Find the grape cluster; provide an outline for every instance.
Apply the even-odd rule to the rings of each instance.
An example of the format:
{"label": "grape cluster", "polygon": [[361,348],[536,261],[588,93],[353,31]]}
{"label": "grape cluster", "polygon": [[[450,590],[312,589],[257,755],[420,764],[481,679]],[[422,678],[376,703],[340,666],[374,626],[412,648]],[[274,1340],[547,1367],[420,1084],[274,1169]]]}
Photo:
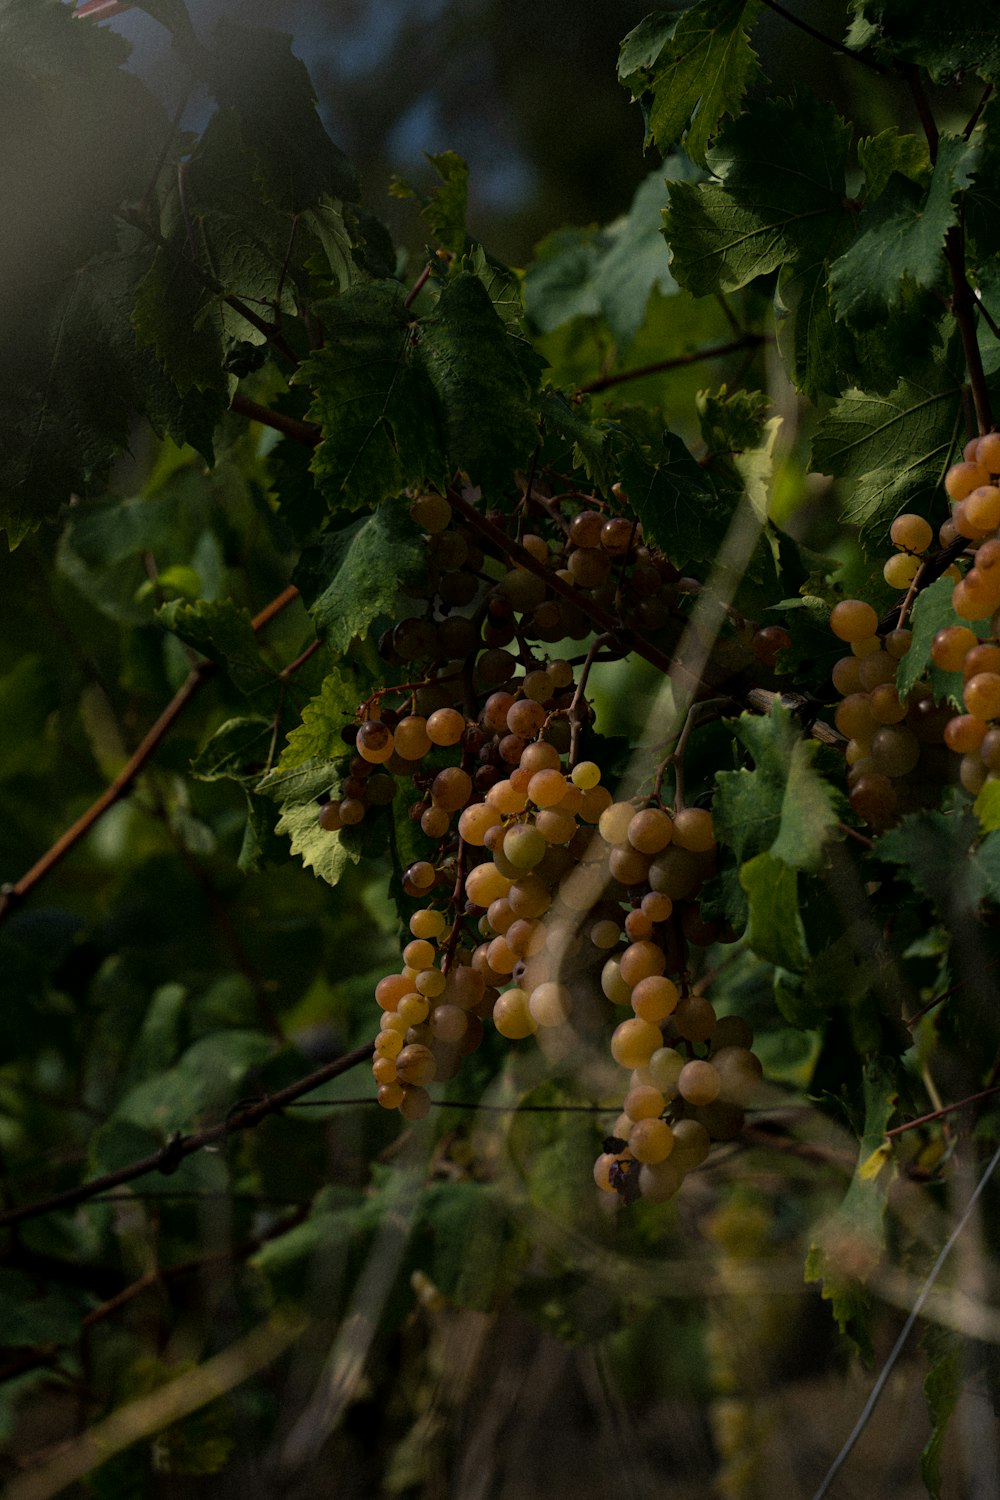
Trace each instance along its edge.
{"label": "grape cluster", "polygon": [[[379,652],[390,666],[404,667],[412,681],[376,693],[345,732],[353,752],[339,798],[320,808],[321,826],[336,830],[360,821],[367,807],[391,800],[401,779],[416,794],[409,813],[429,847],[401,875],[404,894],[417,901],[400,970],[381,979],[374,994],[381,1013],[372,1066],[380,1104],[417,1120],[431,1107],[427,1084],[450,1079],[490,1025],[506,1039],[537,1036],[550,1053],[580,1040],[610,1046],[614,1061],[628,1072],[624,1109],[598,1165],[598,1184],[628,1200],[639,1194],[666,1197],[717,1139],[729,1139],[741,1128],[743,1105],[760,1073],[745,1022],[716,1019],[713,1007],[689,983],[689,949],[732,936],[701,916],[697,896],[716,863],[711,813],[699,807],[667,809],[656,799],[615,801],[596,763],[578,758],[578,741],[590,721],[584,662],[551,657],[545,647],[595,635],[588,601],[620,620],[654,631],[672,619],[685,582],[665,557],[644,545],[638,524],[578,495],[543,498],[536,531],[522,531],[518,544],[537,569],[491,554],[443,495],[429,492],[413,499],[410,515],[425,532],[427,574],[412,594],[422,605],[381,637]],[[789,639],[780,627],[769,627],[752,651],[768,664]],[[615,1006],[630,1013],[613,1026]]]}
{"label": "grape cluster", "polygon": [[[952,561],[940,576],[952,579],[952,608],[960,620],[971,622],[944,627],[933,639],[930,658],[938,669],[961,674],[964,713],[936,704],[928,686],[919,684],[904,703],[896,692],[896,664],[910,648],[911,633],[903,628],[881,633],[874,609],[861,599],[842,600],[831,613],[830,628],[852,651],[833,668],[833,684],[843,696],[834,716],[838,728],[848,739],[850,802],[858,815],[878,829],[889,825],[914,802],[909,794],[925,779],[941,783],[941,746],[959,756],[958,780],[973,795],[1000,773],[1000,519],[1000,432],[969,441],[960,460],[945,475],[945,489],[953,507],[937,536],[941,547],[953,550],[965,540],[966,570]],[[921,516],[906,513],[895,519],[890,534],[897,550],[884,566],[886,581],[912,598],[935,539],[931,525]]]}

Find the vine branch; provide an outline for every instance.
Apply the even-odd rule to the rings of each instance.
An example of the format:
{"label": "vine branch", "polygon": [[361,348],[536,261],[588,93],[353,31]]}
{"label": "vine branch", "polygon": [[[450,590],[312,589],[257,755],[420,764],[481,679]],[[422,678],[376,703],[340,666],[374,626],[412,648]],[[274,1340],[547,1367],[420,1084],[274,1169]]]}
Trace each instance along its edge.
{"label": "vine branch", "polygon": [[[0,890],[0,925],[16,907],[71,851],[110,808],[124,796],[166,735],[205,682],[218,670],[216,663],[206,660],[198,663],[153,724],[129,759],[105,790],[18,881]],[[252,631],[258,632],[299,595],[296,587],[290,585],[251,620]]]}
{"label": "vine branch", "polygon": [[739,337],[725,343],[694,351],[596,379],[577,388],[577,396],[596,394],[618,384],[694,364],[746,349],[752,349],[773,341],[772,336],[763,333],[747,332]]}

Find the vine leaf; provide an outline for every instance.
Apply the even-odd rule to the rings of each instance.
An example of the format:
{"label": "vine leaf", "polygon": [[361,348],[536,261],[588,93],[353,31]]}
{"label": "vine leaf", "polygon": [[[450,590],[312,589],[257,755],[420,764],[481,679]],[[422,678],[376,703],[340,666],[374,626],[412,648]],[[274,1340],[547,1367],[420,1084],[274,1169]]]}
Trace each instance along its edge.
{"label": "vine leaf", "polygon": [[901,305],[904,285],[909,281],[929,290],[938,288],[947,277],[942,250],[947,230],[958,221],[957,194],[973,180],[982,147],[981,137],[967,143],[961,136],[942,134],[929,185],[925,191],[909,177],[894,171],[884,190],[862,210],[852,245],[830,267],[830,285],[836,315],[863,328],[875,325]]}
{"label": "vine leaf", "polygon": [[845,172],[852,128],[829,105],[799,91],[791,100],[752,101],[739,118],[727,126],[706,159],[715,180],[700,184],[669,182],[670,204],[664,215],[664,231],[672,251],[671,269],[678,282],[696,295],[736,290],[758,277],[793,263],[824,260],[845,216]]}
{"label": "vine leaf", "polygon": [[798,879],[800,872],[813,873],[821,869],[823,849],[838,820],[838,795],[813,766],[818,746],[804,739],[790,712],[777,701],[768,717],[745,714],[729,724],[733,733],[751,755],[755,769],[719,772],[713,813],[718,839],[734,851],[743,896],[730,886],[732,905],[727,914],[734,925],[747,925],[747,943],[760,956],[787,969],[802,972],[809,958],[799,904]]}
{"label": "vine leaf", "polygon": [[868,533],[885,530],[902,509],[928,509],[940,486],[955,446],[961,420],[962,379],[948,357],[927,362],[922,371],[903,377],[889,394],[881,395],[851,389],[821,420],[814,438],[810,463],[815,470],[852,483],[844,508],[845,519]]}
{"label": "vine leaf", "polygon": [[427,222],[435,238],[454,255],[462,256],[467,244],[466,221],[468,202],[468,166],[464,159],[452,150],[436,154],[427,153],[427,159],[435,170],[440,180],[426,198],[413,186],[399,178],[393,178],[389,191],[393,197],[422,200],[421,215]]}
{"label": "vine leaf", "polygon": [[631,90],[633,100],[639,100],[646,123],[646,148],[655,143],[664,154],[682,140],[687,156],[704,166],[707,148],[724,115],[737,113],[747,89],[764,78],[745,29],[754,22],[760,7],[756,0],[702,0],[679,14],[658,11],[647,17],[622,41],[618,67],[619,81]]}
{"label": "vine leaf", "polygon": [[192,647],[223,667],[237,688],[245,694],[252,695],[274,683],[275,673],[261,658],[258,641],[252,629],[248,611],[239,608],[230,600],[201,600],[193,604],[176,599],[156,612],[158,621]]}
{"label": "vine leaf", "polygon": [[417,581],[426,570],[426,551],[419,532],[410,519],[405,505],[398,502],[384,505],[372,515],[359,520],[346,527],[324,533],[320,540],[304,549],[293,577],[320,635],[335,654],[342,655],[355,637],[363,637],[378,616],[394,614],[400,584]]}
{"label": "vine leaf", "polygon": [[276,802],[280,815],[274,831],[289,838],[292,853],[300,858],[303,864],[331,886],[338,884],[350,862],[359,863],[360,851],[340,833],[322,829],[318,821],[318,803],[335,789],[338,778],[336,765],[332,761],[311,759],[291,768],[280,768],[268,774],[257,784],[256,793]]}
{"label": "vine leaf", "polygon": [[299,766],[310,760],[332,760],[346,751],[340,730],[354,718],[359,703],[359,688],[353,677],[339,666],[328,673],[319,692],[303,709],[300,723],[289,732],[286,746],[277,767],[282,771]]}
{"label": "vine leaf", "polygon": [[920,1457],[921,1476],[928,1492],[929,1500],[940,1500],[942,1489],[941,1459],[944,1442],[950,1420],[956,1409],[965,1381],[961,1348],[953,1334],[937,1329],[936,1348],[923,1387],[932,1429]]}
{"label": "vine leaf", "polygon": [[994,17],[988,9],[969,0],[956,0],[949,6],[913,4],[911,0],[853,0],[856,17],[847,40],[855,46],[872,46],[878,55],[888,60],[915,63],[926,69],[937,82],[949,84],[956,75],[973,73],[989,81],[1000,81],[1000,42]]}
{"label": "vine leaf", "polygon": [[932,664],[930,652],[934,637],[939,630],[958,625],[966,626],[983,638],[990,633],[990,620],[966,621],[956,614],[951,603],[954,585],[952,580],[943,577],[921,590],[915,600],[910,616],[912,635],[910,649],[902,659],[897,670],[897,690],[901,698],[906,697],[926,673],[936,701],[948,700],[962,712],[963,674],[946,672]]}
{"label": "vine leaf", "polygon": [[893,1173],[864,1173],[863,1168],[880,1149],[897,1101],[895,1072],[887,1062],[875,1057],[865,1063],[863,1071],[864,1122],[859,1153],[859,1166],[840,1206],[815,1238],[808,1253],[805,1270],[805,1282],[822,1282],[822,1297],[829,1301],[839,1328],[853,1339],[864,1359],[871,1360],[873,1353],[870,1326],[870,1298],[865,1282],[876,1266],[885,1244],[886,1189]]}

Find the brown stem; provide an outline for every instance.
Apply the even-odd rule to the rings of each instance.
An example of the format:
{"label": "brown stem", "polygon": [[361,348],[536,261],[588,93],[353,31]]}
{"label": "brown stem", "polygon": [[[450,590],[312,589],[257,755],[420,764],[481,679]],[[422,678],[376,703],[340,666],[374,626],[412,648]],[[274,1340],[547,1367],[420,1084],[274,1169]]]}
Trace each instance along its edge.
{"label": "brown stem", "polygon": [[404,301],[404,308],[408,310],[413,304],[430,277],[432,267],[427,263],[410,289]]}
{"label": "brown stem", "polygon": [[293,440],[307,446],[316,446],[322,438],[322,430],[317,426],[264,406],[237,392],[231,401],[230,409],[279,432]]}
{"label": "brown stem", "polygon": [[749,332],[731,341],[648,364],[640,367],[601,377],[577,388],[577,395],[596,394],[615,385],[673,369],[687,366],[732,353],[743,349],[754,348],[771,341],[771,335]]}
{"label": "brown stem", "polygon": [[111,1189],[157,1171],[169,1174],[175,1171],[185,1158],[237,1133],[253,1128],[269,1115],[279,1112],[301,1097],[371,1058],[374,1052],[374,1043],[370,1043],[329,1063],[282,1089],[245,1106],[238,1106],[222,1121],[188,1135],[176,1133],[160,1151],[92,1180],[42,1200],[0,1213],[0,1228],[10,1227],[57,1210],[73,1207]]}
{"label": "brown stem", "polygon": [[1000,1091],[1000,1085],[995,1085],[954,1103],[940,1108],[885,1132],[887,1139],[897,1136],[923,1125],[940,1119],[954,1111],[980,1101],[995,1094]]}
{"label": "brown stem", "polygon": [[874,60],[836,40],[823,33],[787,10],[776,0],[763,0],[764,4],[775,13],[828,48],[854,61],[883,76],[889,76],[889,70]]}
{"label": "brown stem", "polygon": [[993,429],[991,405],[976,332],[976,302],[966,275],[964,259],[964,232],[959,224],[948,230],[945,241],[945,255],[952,286],[952,310],[960,331],[979,432],[982,436]]}
{"label": "brown stem", "polygon": [[[125,794],[166,735],[202,686],[218,670],[215,662],[203,661],[196,666],[142,740],[123,768],[98,798],[18,881],[0,890],[0,924],[12,911],[66,856],[107,811]],[[288,586],[251,621],[251,628],[257,633],[299,594],[295,586]]]}
{"label": "brown stem", "polygon": [[598,653],[603,646],[614,643],[618,638],[615,634],[604,634],[594,638],[583,663],[573,697],[567,711],[570,727],[569,766],[574,767],[576,763],[580,733],[583,726],[583,719],[581,713],[588,677]]}

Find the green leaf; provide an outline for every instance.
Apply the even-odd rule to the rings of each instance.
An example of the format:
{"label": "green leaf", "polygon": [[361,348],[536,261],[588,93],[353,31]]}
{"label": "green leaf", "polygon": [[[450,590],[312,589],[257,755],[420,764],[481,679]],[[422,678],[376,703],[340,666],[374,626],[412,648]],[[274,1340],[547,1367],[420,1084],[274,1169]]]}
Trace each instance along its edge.
{"label": "green leaf", "polygon": [[536,249],[536,258],[524,277],[525,310],[536,326],[547,332],[578,316],[605,318],[619,354],[625,353],[643,322],[653,288],[668,296],[677,290],[660,231],[660,209],[664,194],[663,170],[658,168],[637,189],[628,213],[602,229],[562,229],[547,237]]}
{"label": "green leaf", "polygon": [[864,138],[858,142],[858,163],[865,175],[865,199],[868,204],[873,203],[885,189],[894,173],[903,175],[925,188],[930,175],[931,165],[927,143],[922,137],[901,134],[893,126],[874,136]]}
{"label": "green leaf", "polygon": [[199,780],[210,781],[229,779],[243,783],[256,782],[265,766],[274,736],[274,719],[260,716],[232,718],[220,726],[191,762],[191,774]]}
{"label": "green leaf", "polygon": [[240,1085],[248,1072],[263,1065],[273,1053],[275,1044],[272,1039],[255,1030],[225,1030],[203,1037],[186,1050],[175,1066],[164,1073],[155,1074],[128,1091],[115,1110],[114,1120],[156,1131],[164,1139],[176,1130],[190,1129],[200,1118],[210,1118],[230,1107]]}
{"label": "green leaf", "polygon": [[53,753],[45,743],[45,727],[50,715],[57,706],[57,698],[49,667],[40,655],[23,655],[8,673],[0,678],[0,783],[16,777],[44,774],[49,768]]}
{"label": "green leaf", "polygon": [[993,873],[993,834],[982,845],[982,854],[973,846],[980,830],[971,809],[967,807],[955,812],[922,811],[908,816],[878,840],[875,851],[879,859],[899,866],[901,875],[922,895],[930,899],[944,915],[974,911],[982,900],[995,889]]}
{"label": "green leaf", "polygon": [[516,468],[526,467],[538,439],[537,416],[530,399],[532,392],[516,347],[479,277],[470,272],[460,272],[445,284],[435,311],[419,329],[419,348],[426,372],[438,398],[451,467],[467,472],[473,483],[487,491],[505,492],[510,488]]}
{"label": "green leaf", "polygon": [[762,959],[795,972],[804,970],[809,960],[805,931],[799,911],[797,870],[767,851],[742,865],[738,876],[748,899],[748,921],[745,938],[748,947]]}
{"label": "green leaf", "polygon": [[813,765],[819,746],[804,739],[790,712],[777,700],[769,716],[743,715],[729,727],[753,758],[754,770],[719,771],[713,813],[717,838],[735,852],[740,884],[747,897],[744,911],[736,901],[728,914],[733,923],[748,922],[747,942],[760,956],[788,970],[802,970],[809,959],[799,905],[797,872],[819,872],[824,848],[838,821],[839,794],[823,780]]}
{"label": "green leaf", "polygon": [[972,181],[981,151],[981,138],[968,143],[960,136],[943,134],[926,193],[908,177],[894,172],[883,192],[863,209],[852,246],[830,266],[830,288],[837,316],[864,328],[880,321],[900,305],[906,280],[930,290],[942,286],[948,275],[942,252],[947,231],[958,221],[957,193]]}
{"label": "green leaf", "polygon": [[176,599],[156,612],[158,621],[196,650],[224,667],[236,687],[245,694],[252,695],[274,684],[276,674],[262,660],[256,636],[251,627],[249,612],[226,600],[202,600],[192,604]]}
{"label": "green leaf", "polygon": [[910,648],[899,664],[896,677],[897,689],[901,697],[907,697],[917,683],[927,674],[936,701],[949,700],[959,709],[962,705],[962,674],[945,672],[933,665],[930,654],[933,639],[939,630],[958,625],[965,626],[981,637],[989,636],[991,627],[989,620],[971,622],[959,617],[952,608],[953,580],[942,577],[920,591],[914,602],[909,621],[913,633]]}
{"label": "green leaf", "polygon": [[845,170],[851,130],[829,105],[800,90],[789,100],[753,101],[739,119],[728,125],[707,160],[715,181],[705,184],[669,183],[670,205],[664,216],[664,230],[672,251],[671,269],[678,282],[696,295],[734,290],[791,262],[823,260],[838,232],[845,211]]}
{"label": "green leaf", "polygon": [[291,52],[291,38],[284,33],[246,26],[224,17],[216,23],[207,82],[221,106],[231,109],[239,119],[245,147],[254,157],[256,175],[266,201],[291,215],[316,206],[324,196],[355,201],[359,195],[356,173],[344,154],[329,138],[316,111],[314,93],[305,65]]}
{"label": "green leaf", "polygon": [[410,485],[435,484],[443,488],[449,477],[444,437],[433,386],[420,351],[417,330],[404,305],[405,293],[396,283],[357,285],[333,302],[319,307],[325,330],[325,345],[296,371],[295,383],[312,385],[314,396],[307,418],[322,425],[324,435],[313,456],[311,469],[331,511],[372,509]]}
{"label": "green leaf", "polygon": [[375,618],[394,612],[400,585],[417,581],[426,571],[426,548],[418,530],[410,520],[406,504],[398,501],[384,505],[373,514],[339,530],[326,532],[319,542],[304,550],[294,577],[319,633],[336,655],[343,655],[353,638],[364,636]]}
{"label": "green leaf", "polygon": [[357,863],[360,857],[355,847],[347,842],[342,832],[330,832],[321,828],[318,821],[319,800],[328,796],[337,779],[337,768],[334,762],[312,760],[291,768],[272,771],[256,786],[257,793],[274,801],[281,812],[275,831],[290,838],[292,853],[300,857],[304,866],[311,869],[330,885],[338,885],[349,862]]}
{"label": "green leaf", "polygon": [[878,55],[888,61],[916,64],[927,70],[938,83],[950,83],[955,76],[968,72],[990,81],[1000,80],[1000,38],[991,11],[974,0],[958,0],[946,7],[931,3],[915,3],[911,0],[854,0],[853,8],[857,11],[860,23],[872,28],[871,40]]}
{"label": "green leaf", "polygon": [[976,797],[973,808],[981,830],[985,833],[1000,829],[1000,782],[986,782]]}
{"label": "green leaf", "polygon": [[823,1298],[831,1302],[832,1311],[840,1329],[851,1336],[865,1360],[873,1357],[869,1316],[871,1303],[866,1284],[868,1275],[875,1270],[884,1249],[887,1173],[863,1175],[860,1169],[881,1146],[897,1100],[895,1071],[891,1064],[875,1057],[865,1063],[863,1072],[864,1122],[859,1154],[859,1165],[842,1203],[812,1243],[806,1260],[805,1281],[821,1281]]}
{"label": "green leaf", "polygon": [[706,471],[695,461],[682,439],[635,407],[619,413],[611,448],[616,456],[619,478],[648,536],[668,553],[675,565],[683,567],[688,561],[704,561],[716,554],[720,532],[732,511],[731,504],[718,496]]}
{"label": "green leaf", "polygon": [[466,242],[466,218],[468,199],[468,168],[466,163],[456,152],[447,151],[437,154],[428,154],[428,158],[441,180],[441,184],[432,191],[429,201],[422,211],[434,235],[444,247],[457,256],[463,252]]}
{"label": "green leaf", "polygon": [[950,1420],[956,1409],[964,1383],[961,1350],[953,1335],[938,1339],[939,1348],[924,1379],[923,1388],[931,1425],[931,1432],[920,1456],[921,1475],[930,1500],[941,1500],[942,1484],[941,1462],[944,1442]]}
{"label": "green leaf", "polygon": [[359,689],[354,677],[335,667],[325,678],[320,692],[303,709],[300,723],[289,732],[287,743],[277,768],[281,771],[299,766],[310,760],[331,761],[344,754],[345,746],[340,732],[346,724],[353,722],[359,704]]}
{"label": "green leaf", "polygon": [[633,99],[641,100],[647,131],[645,146],[654,142],[664,153],[682,140],[690,159],[704,166],[707,146],[724,116],[738,114],[746,89],[763,78],[746,33],[760,9],[755,0],[702,0],[679,14],[660,11],[645,18],[622,42],[618,68],[618,79],[631,90]]}
{"label": "green leaf", "polygon": [[57,1287],[47,1291],[40,1288],[40,1279],[11,1268],[0,1268],[0,1319],[5,1344],[14,1347],[45,1346],[51,1344],[74,1344],[79,1338],[81,1318],[95,1303],[95,1299]]}
{"label": "green leaf", "polygon": [[157,248],[151,268],[139,287],[133,319],[138,345],[153,345],[159,362],[182,396],[191,390],[226,390],[226,378],[221,366],[223,357],[221,301],[206,280],[206,275],[189,260],[186,237],[182,232],[166,245]]}
{"label": "green leaf", "polygon": [[922,371],[903,377],[888,395],[868,394],[859,390],[849,391],[821,420],[814,437],[810,465],[818,471],[848,481],[852,485],[844,505],[845,519],[867,532],[886,531],[894,516],[904,509],[928,509],[939,489],[953,452],[962,419],[961,395],[963,382],[948,358],[928,362]]}

